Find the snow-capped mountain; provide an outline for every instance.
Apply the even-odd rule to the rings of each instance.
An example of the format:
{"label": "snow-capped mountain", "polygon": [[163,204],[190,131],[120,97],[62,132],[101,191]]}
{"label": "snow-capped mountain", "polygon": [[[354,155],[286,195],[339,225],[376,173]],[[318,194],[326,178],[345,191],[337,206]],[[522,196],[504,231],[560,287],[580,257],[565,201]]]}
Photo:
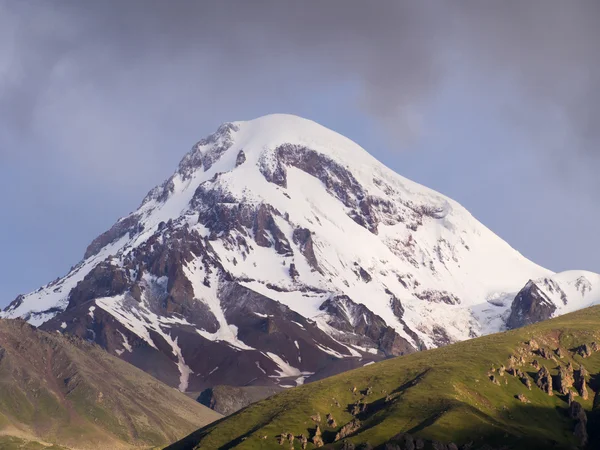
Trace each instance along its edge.
{"label": "snow-capped mountain", "polygon": [[92,242],[81,261],[66,276],[10,303],[2,317],[23,317],[42,328],[84,336],[179,389],[195,391],[217,384],[275,384],[293,386],[382,358],[407,353],[485,334],[525,323],[532,316],[529,305],[540,303],[525,291],[532,286],[556,307],[551,316],[599,300],[598,274],[556,275],[523,257],[451,199],[399,176],[350,140],[311,121],[288,115],[270,115],[252,121],[227,123],[192,148],[171,178],[149,192],[139,208]]}

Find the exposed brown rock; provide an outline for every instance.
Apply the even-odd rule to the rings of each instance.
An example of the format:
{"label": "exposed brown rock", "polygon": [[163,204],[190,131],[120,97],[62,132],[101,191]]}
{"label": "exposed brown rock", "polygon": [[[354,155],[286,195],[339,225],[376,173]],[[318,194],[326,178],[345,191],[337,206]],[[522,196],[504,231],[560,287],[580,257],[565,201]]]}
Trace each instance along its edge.
{"label": "exposed brown rock", "polygon": [[310,417],[312,421],[314,421],[316,423],[320,423],[321,421],[321,417],[319,412],[316,413],[316,414]]}
{"label": "exposed brown rock", "polygon": [[559,358],[563,358],[565,356],[564,353],[560,347],[555,350],[556,357],[557,356]]}
{"label": "exposed brown rock", "polygon": [[336,428],[337,426],[337,424],[334,418],[330,412],[327,416],[327,425],[332,428]]}
{"label": "exposed brown rock", "polygon": [[[366,403],[362,402],[361,400],[357,400],[349,409],[350,409],[350,413],[355,416],[365,411],[367,406]],[[386,399],[387,401],[387,396]]]}
{"label": "exposed brown rock", "polygon": [[552,359],[554,355],[553,354],[551,351],[546,348],[542,347],[543,348],[539,348],[539,349],[537,352],[538,355],[545,359]]}
{"label": "exposed brown rock", "polygon": [[290,277],[294,280],[296,280],[299,276],[300,275],[297,269],[296,270],[296,265],[293,263],[291,263],[289,267],[289,273]]}
{"label": "exposed brown rock", "polygon": [[525,395],[521,394],[519,394],[516,396],[518,400],[524,403],[530,403],[530,400],[527,399]]}
{"label": "exposed brown rock", "polygon": [[322,434],[319,426],[317,425],[315,432],[311,440],[316,449],[317,448],[322,447],[324,444],[322,437]]}
{"label": "exposed brown rock", "polygon": [[582,365],[583,370],[575,371],[575,380],[574,385],[583,400],[588,400],[588,391],[585,376],[586,372]]}
{"label": "exposed brown rock", "polygon": [[573,391],[569,390],[568,395],[567,401],[569,406],[574,402],[575,395]]}
{"label": "exposed brown rock", "polygon": [[345,438],[345,437],[349,436],[359,430],[361,426],[361,421],[355,418],[351,421],[342,427],[335,437],[335,441],[338,441]]}
{"label": "exposed brown rock", "polygon": [[557,388],[561,394],[566,395],[568,394],[569,390],[573,385],[574,381],[573,373],[569,371],[566,367],[560,365],[559,369],[559,373],[557,378],[558,384]]}
{"label": "exposed brown rock", "polygon": [[539,370],[540,369],[540,365],[539,362],[535,359],[534,359],[531,364],[536,370]]}
{"label": "exposed brown rock", "polygon": [[491,375],[489,378],[492,383],[497,385],[501,385],[500,384],[498,380],[495,375]]}
{"label": "exposed brown rock", "polygon": [[303,434],[301,434],[298,438],[299,441],[301,445],[301,448],[304,450],[306,449],[308,442],[308,441],[307,437]]}
{"label": "exposed brown rock", "polygon": [[553,391],[552,378],[549,372],[543,365],[536,375],[536,379],[535,380],[536,384],[540,389],[546,393],[551,396],[553,395]]}
{"label": "exposed brown rock", "polygon": [[586,358],[592,355],[592,348],[588,344],[584,344],[580,346],[576,349],[577,354],[578,354],[584,358]]}

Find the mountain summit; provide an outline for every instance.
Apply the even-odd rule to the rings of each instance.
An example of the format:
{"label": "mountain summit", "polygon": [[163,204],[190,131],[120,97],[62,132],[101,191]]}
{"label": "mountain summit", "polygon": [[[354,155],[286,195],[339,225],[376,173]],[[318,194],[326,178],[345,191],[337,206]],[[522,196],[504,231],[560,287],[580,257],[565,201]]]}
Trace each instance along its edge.
{"label": "mountain summit", "polygon": [[[550,317],[593,300],[598,284],[597,275],[573,271],[554,282],[555,275],[523,257],[453,200],[396,174],[352,141],[309,120],[289,115],[270,115],[250,121],[226,123],[191,149],[168,180],[151,190],[137,210],[123,218],[89,245],[82,260],[64,277],[14,301],[5,310],[2,317],[21,317],[45,329],[75,334],[88,339],[183,391],[197,391],[217,384],[294,386],[377,360],[442,345],[493,332]],[[569,285],[562,297],[556,287]]]}

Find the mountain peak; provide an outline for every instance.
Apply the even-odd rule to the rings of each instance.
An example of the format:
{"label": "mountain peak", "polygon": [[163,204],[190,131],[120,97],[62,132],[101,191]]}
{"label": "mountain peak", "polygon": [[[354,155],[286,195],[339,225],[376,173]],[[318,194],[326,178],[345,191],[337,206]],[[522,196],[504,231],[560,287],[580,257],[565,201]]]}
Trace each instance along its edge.
{"label": "mountain peak", "polygon": [[219,384],[292,386],[386,357],[443,345],[505,328],[513,299],[528,280],[552,276],[551,272],[527,260],[451,199],[394,173],[354,142],[314,122],[293,115],[275,114],[248,121],[224,123],[212,134],[196,143],[169,179],[149,192],[140,207],[93,241],[81,261],[69,274],[33,293],[17,298],[2,315],[23,318],[46,329],[76,334],[99,343],[110,352],[141,367],[180,390],[199,390]]}

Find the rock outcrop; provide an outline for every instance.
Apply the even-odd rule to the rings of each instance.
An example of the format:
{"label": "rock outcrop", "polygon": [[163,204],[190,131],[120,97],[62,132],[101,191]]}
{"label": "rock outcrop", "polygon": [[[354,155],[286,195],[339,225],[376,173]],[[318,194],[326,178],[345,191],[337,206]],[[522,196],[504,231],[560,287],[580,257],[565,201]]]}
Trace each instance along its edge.
{"label": "rock outcrop", "polygon": [[553,395],[553,386],[552,377],[550,373],[547,368],[543,365],[536,375],[536,379],[535,380],[536,384],[540,389],[546,393],[551,396]]}
{"label": "rock outcrop", "polygon": [[335,436],[335,440],[336,442],[345,438],[353,434],[359,430],[362,426],[361,421],[355,418],[351,421],[343,426]]}
{"label": "rock outcrop", "polygon": [[511,312],[507,322],[507,326],[512,329],[517,328],[544,320],[549,319],[556,310],[556,306],[536,284],[534,281],[529,281],[521,291],[516,296],[511,306]]}

